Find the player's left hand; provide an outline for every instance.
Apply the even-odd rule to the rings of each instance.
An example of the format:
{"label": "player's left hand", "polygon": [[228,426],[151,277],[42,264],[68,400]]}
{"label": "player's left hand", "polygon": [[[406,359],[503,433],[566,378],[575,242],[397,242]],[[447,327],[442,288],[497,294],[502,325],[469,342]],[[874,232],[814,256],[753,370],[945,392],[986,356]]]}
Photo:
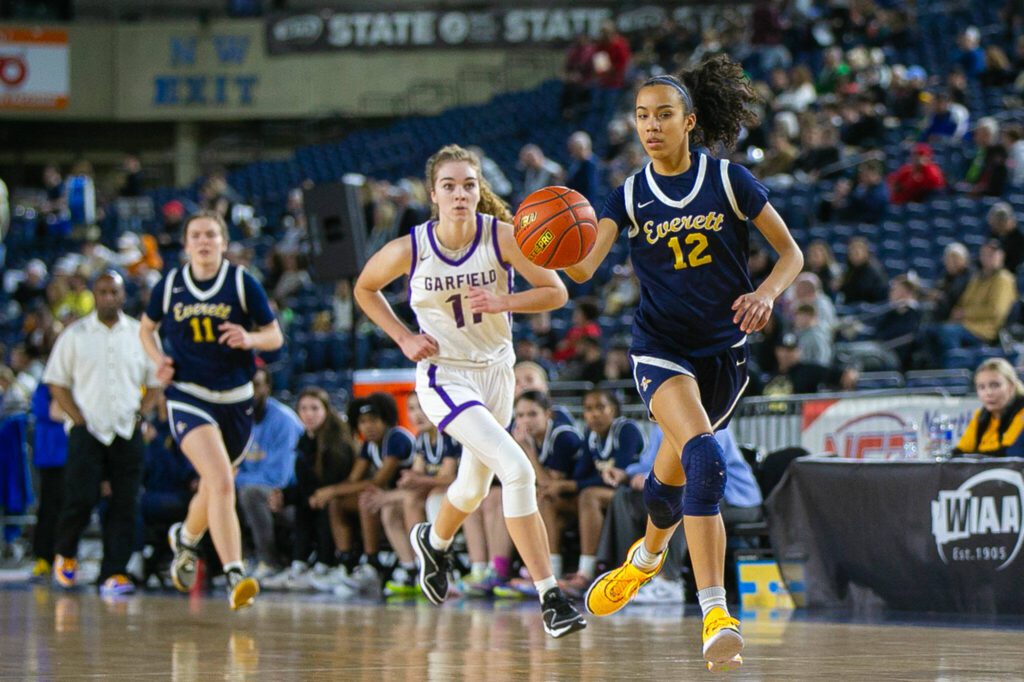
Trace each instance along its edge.
{"label": "player's left hand", "polygon": [[228,322],[224,322],[217,326],[221,333],[218,342],[227,345],[231,348],[248,350],[253,347],[253,343],[251,335],[240,325]]}
{"label": "player's left hand", "polygon": [[475,287],[470,289],[468,296],[470,312],[474,313],[499,313],[506,312],[504,297],[489,291]]}
{"label": "player's left hand", "polygon": [[775,303],[771,297],[753,292],[741,296],[733,303],[732,308],[736,312],[733,319],[734,323],[738,324],[743,332],[749,334],[760,330],[768,323]]}

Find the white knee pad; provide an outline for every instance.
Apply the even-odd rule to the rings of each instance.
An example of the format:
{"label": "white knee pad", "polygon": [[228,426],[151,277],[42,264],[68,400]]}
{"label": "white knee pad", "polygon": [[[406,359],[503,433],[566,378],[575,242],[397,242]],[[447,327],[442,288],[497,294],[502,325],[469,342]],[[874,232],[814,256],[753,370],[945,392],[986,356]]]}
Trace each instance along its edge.
{"label": "white knee pad", "polygon": [[449,501],[455,508],[467,514],[474,512],[480,505],[489,492],[493,475],[489,475],[483,480],[476,476],[465,476],[461,466],[455,481],[448,487],[446,494]]}
{"label": "white knee pad", "polygon": [[504,517],[509,518],[528,516],[538,511],[535,472],[527,456],[510,437],[508,442],[503,442],[498,456],[503,467],[497,472],[502,484],[502,500]]}

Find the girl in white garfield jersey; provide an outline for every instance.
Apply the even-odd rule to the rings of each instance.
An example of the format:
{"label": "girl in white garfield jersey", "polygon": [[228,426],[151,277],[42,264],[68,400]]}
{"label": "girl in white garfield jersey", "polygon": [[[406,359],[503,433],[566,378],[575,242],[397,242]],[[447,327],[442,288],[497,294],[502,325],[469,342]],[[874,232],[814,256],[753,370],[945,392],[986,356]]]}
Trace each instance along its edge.
{"label": "girl in white garfield jersey", "polygon": [[[567,301],[567,293],[557,274],[530,263],[517,248],[508,208],[494,195],[483,178],[477,157],[457,145],[448,145],[429,158],[426,171],[436,218],[414,228],[410,235],[391,241],[368,261],[355,286],[355,298],[367,315],[399,345],[406,357],[418,363],[416,391],[423,411],[434,424],[464,445],[456,481],[449,488],[434,524],[417,524],[410,536],[420,564],[420,587],[431,602],[441,604],[448,594],[449,545],[465,518],[481,504],[496,474],[503,485],[503,508],[510,534],[537,586],[542,604],[545,631],[556,638],[586,626],[584,619],[559,590],[551,567],[544,524],[538,511],[534,471],[525,453],[505,430],[512,418],[514,382],[510,316],[512,312],[538,312],[558,308]],[[397,318],[380,290],[406,273],[409,277],[410,302],[421,331],[412,332]],[[534,287],[520,293],[512,293],[513,267]]]}

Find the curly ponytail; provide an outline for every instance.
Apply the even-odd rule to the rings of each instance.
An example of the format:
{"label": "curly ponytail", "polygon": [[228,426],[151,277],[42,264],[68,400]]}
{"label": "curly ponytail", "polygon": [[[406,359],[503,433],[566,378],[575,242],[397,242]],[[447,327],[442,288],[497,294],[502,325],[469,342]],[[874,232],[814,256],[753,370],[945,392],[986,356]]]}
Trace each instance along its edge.
{"label": "curly ponytail", "polygon": [[[511,212],[507,204],[499,197],[493,191],[483,175],[480,160],[473,153],[458,145],[452,144],[443,147],[427,160],[425,175],[430,189],[434,187],[437,168],[444,163],[451,161],[466,161],[477,171],[480,196],[480,201],[477,208],[478,212],[492,215],[504,222],[511,223],[513,219]],[[436,204],[432,204],[432,217],[436,218],[438,213]]]}
{"label": "curly ponytail", "polygon": [[691,133],[691,145],[712,148],[719,142],[730,150],[735,144],[742,126],[753,126],[759,124],[758,115],[751,107],[761,102],[761,98],[753,89],[741,66],[726,55],[716,55],[708,58],[696,67],[682,72],[678,78],[690,93],[697,120],[696,126]]}

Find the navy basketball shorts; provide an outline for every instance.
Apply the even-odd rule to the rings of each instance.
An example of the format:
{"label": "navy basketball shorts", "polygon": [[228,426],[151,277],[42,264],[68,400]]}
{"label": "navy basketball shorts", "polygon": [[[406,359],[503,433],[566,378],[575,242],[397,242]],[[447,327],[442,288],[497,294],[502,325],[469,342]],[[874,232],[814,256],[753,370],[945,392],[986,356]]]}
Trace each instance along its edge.
{"label": "navy basketball shorts", "polygon": [[243,460],[250,446],[253,432],[253,402],[251,398],[235,403],[222,404],[206,401],[184,392],[173,386],[168,386],[165,390],[171,434],[178,446],[192,429],[209,424],[219,429],[231,463],[236,467]]}
{"label": "navy basketball shorts", "polygon": [[637,389],[647,408],[651,421],[657,421],[650,410],[652,398],[663,383],[674,376],[683,375],[693,377],[698,385],[701,401],[714,431],[723,429],[728,425],[736,405],[747,385],[747,363],[749,351],[745,341],[714,356],[700,357],[685,356],[658,350],[634,348],[630,350],[630,357]]}

